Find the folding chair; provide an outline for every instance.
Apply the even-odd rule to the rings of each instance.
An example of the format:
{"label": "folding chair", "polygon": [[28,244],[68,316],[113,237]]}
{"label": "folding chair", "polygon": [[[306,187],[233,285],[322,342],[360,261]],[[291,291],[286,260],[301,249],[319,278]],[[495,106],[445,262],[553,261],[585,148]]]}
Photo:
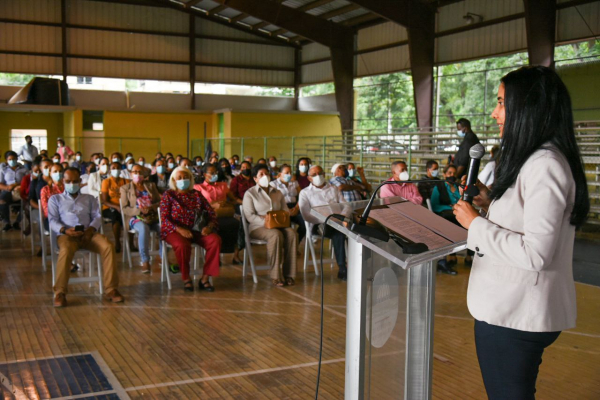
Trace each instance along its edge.
{"label": "folding chair", "polygon": [[[134,239],[138,232],[134,229],[129,229],[129,224],[126,220],[123,210],[123,204],[120,198],[120,212],[122,220],[123,228],[123,241],[125,242],[124,251],[124,255],[127,259],[131,269],[133,266],[132,259],[134,255],[130,248],[129,239],[129,235],[133,235]],[[150,247],[150,255],[154,255],[158,254],[158,251],[154,251],[154,238],[156,237],[156,233],[152,230],[150,233],[151,240]],[[135,256],[139,257],[141,253],[136,252]]]}
{"label": "folding chair", "polygon": [[[69,278],[70,283],[88,283],[98,282],[100,296],[103,293],[102,270],[100,255],[87,250],[81,249],[76,252],[74,258],[79,257],[85,259],[86,255],[89,259],[89,276],[85,277]],[[58,246],[56,234],[50,229],[50,243],[52,267],[52,285],[55,286],[57,260],[59,247]],[[93,276],[94,262],[94,256],[96,256],[96,263],[98,272],[98,276]],[[85,262],[81,264],[85,266]]]}
{"label": "folding chair", "polygon": [[255,265],[255,263],[252,251],[252,245],[267,245],[267,241],[256,239],[251,239],[248,224],[242,206],[240,206],[241,219],[243,227],[245,239],[245,246],[243,258],[243,280],[246,276],[246,266],[249,259],[253,279],[254,283],[258,283],[256,272],[256,270],[270,270],[271,266],[266,264],[262,265]]}
{"label": "folding chair", "polygon": [[[102,201],[100,195],[98,198],[99,205],[99,209],[101,216],[100,232],[101,234],[105,234],[104,228],[104,224],[111,221],[102,217]],[[126,259],[126,251],[122,251],[122,262],[124,263]],[[116,244],[116,241],[121,240],[121,238],[117,238],[115,237],[114,239]],[[125,232],[126,228],[127,227],[123,226],[123,231]],[[123,235],[125,238],[125,234]],[[131,268],[131,263],[130,266]]]}
{"label": "folding chair", "polygon": [[43,212],[40,199],[38,201],[38,209],[39,229],[41,246],[42,254],[42,260],[43,270],[46,271],[47,269],[47,249],[46,238],[50,233],[45,230],[43,222],[44,218],[43,216]]}
{"label": "folding chair", "polygon": [[[168,248],[173,248],[167,242],[161,239],[162,248],[161,261],[161,284],[166,279],[169,291],[172,287],[169,273],[168,256]],[[190,270],[190,276],[194,277],[202,274],[202,270],[198,269],[201,255],[203,258],[203,250],[200,245],[192,242],[192,247],[194,250],[193,260],[194,258],[193,266],[193,270]],[[162,226],[162,223],[160,209],[159,207],[157,210],[159,218],[159,225]]]}
{"label": "folding chair", "polygon": [[[35,254],[35,238],[36,230],[39,235],[40,234],[39,225],[40,224],[39,215],[34,208],[30,207],[29,219],[30,227],[30,231],[31,253],[33,257]],[[40,236],[40,239],[44,237]]]}
{"label": "folding chair", "polygon": [[[318,268],[319,264],[317,261],[314,245],[319,238],[312,235],[312,226],[309,222],[305,221],[306,229],[307,233],[305,238],[304,261],[304,270],[306,270],[308,265],[311,264],[314,266],[315,274],[319,277],[319,272]],[[331,254],[330,258],[324,258],[323,261],[324,264],[329,263],[333,269],[335,262],[334,251],[331,239],[330,244]],[[313,261],[309,261],[309,251]]]}
{"label": "folding chair", "polygon": [[428,208],[431,212],[433,212],[432,203],[431,205],[431,201],[428,197],[428,199],[426,199],[426,203]]}

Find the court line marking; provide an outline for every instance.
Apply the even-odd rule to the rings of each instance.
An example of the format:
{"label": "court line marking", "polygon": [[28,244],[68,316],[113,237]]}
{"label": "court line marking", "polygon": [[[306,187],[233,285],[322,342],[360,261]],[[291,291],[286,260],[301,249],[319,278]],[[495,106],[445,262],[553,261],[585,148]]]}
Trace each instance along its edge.
{"label": "court line marking", "polygon": [[101,370],[113,388],[113,391],[118,395],[121,400],[130,400],[130,398],[121,384],[98,351],[93,351],[89,353],[95,360]]}
{"label": "court line marking", "polygon": [[[166,310],[187,311],[210,312],[218,312],[240,314],[254,314],[274,316],[286,316],[290,315],[289,313],[283,314],[282,313],[239,310],[217,309],[207,309],[197,308],[179,307],[157,306],[139,306],[115,305],[111,306],[98,304],[95,308],[118,310],[121,309],[151,309]],[[14,306],[13,305],[4,307],[0,306],[0,310],[7,309],[22,308],[20,309],[33,308],[54,308],[50,305]]]}

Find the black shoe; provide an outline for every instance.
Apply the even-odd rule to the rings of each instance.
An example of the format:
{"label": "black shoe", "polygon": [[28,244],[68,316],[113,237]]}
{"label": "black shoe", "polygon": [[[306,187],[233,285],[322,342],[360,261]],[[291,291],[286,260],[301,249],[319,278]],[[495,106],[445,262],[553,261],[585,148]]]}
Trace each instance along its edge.
{"label": "black shoe", "polygon": [[16,221],[13,225],[13,228],[16,230],[21,230],[20,224],[17,222]]}
{"label": "black shoe", "polygon": [[[200,279],[198,287],[199,289],[199,290],[203,291],[214,292],[215,290],[214,286],[211,285],[209,281],[203,282]],[[209,286],[206,286],[207,285]]]}
{"label": "black shoe", "polygon": [[457,271],[452,268],[451,266],[447,265],[446,260],[439,260],[437,264],[437,268],[438,272],[439,272],[450,275],[457,275]]}
{"label": "black shoe", "polygon": [[2,228],[2,232],[7,232],[13,229],[12,225],[10,223],[6,223],[3,229]]}
{"label": "black shoe", "polygon": [[337,278],[343,281],[347,281],[347,271],[345,270],[340,270],[338,273]]}
{"label": "black shoe", "polygon": [[471,267],[473,263],[473,259],[472,258],[466,259],[468,258],[465,258],[464,263],[465,266],[470,267]]}

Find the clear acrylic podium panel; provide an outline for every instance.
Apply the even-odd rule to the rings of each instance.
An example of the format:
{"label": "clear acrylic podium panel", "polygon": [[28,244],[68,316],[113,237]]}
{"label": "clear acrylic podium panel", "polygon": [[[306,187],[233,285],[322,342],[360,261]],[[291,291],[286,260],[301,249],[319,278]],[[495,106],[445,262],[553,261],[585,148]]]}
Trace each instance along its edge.
{"label": "clear acrylic podium panel", "polygon": [[[465,248],[463,242],[418,255],[406,255],[393,240],[386,243],[374,241],[355,234],[331,218],[327,223],[348,236],[348,262],[345,399],[431,399],[431,383],[433,352],[433,321],[435,286],[435,260]],[[354,210],[364,208],[368,202],[363,201],[354,203],[338,204],[313,208],[312,213],[323,221],[331,213],[350,215]],[[399,198],[378,199],[373,205],[383,205],[403,200]]]}

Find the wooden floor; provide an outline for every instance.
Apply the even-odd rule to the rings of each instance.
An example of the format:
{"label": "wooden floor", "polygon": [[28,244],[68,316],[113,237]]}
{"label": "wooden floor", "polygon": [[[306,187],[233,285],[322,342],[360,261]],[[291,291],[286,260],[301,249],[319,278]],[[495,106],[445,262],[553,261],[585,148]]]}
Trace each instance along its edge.
{"label": "wooden floor", "polygon": [[[51,272],[42,273],[41,258],[32,257],[28,244],[23,248],[17,231],[0,236],[0,363],[92,352],[101,358],[124,392],[132,398],[183,399],[314,399],[318,351],[320,280],[312,273],[299,273],[296,286],[291,288],[273,288],[265,272],[261,272],[258,285],[247,279],[242,283],[241,268],[227,264],[231,258],[225,257],[221,277],[215,280],[216,293],[184,293],[179,275],[172,275],[174,284],[172,291],[160,284],[159,267],[155,264],[152,276],[141,274],[139,267],[132,270],[120,264],[121,291],[127,299],[123,305],[104,304],[99,298],[96,286],[72,285],[67,309],[52,308]],[[466,307],[467,269],[459,266],[459,276],[438,275],[436,298],[434,378],[434,399],[484,399],[485,395],[475,353],[472,330],[473,322]],[[577,283],[578,311],[578,328],[562,334],[558,340],[545,354],[538,383],[538,399],[600,399],[600,288]],[[346,284],[337,280],[328,264],[325,269],[325,337],[320,399],[343,399],[345,331],[345,302]],[[18,398],[44,398],[43,390],[22,380],[25,390]],[[9,378],[16,386],[20,378],[18,372]],[[5,398],[14,398],[5,392]]]}

